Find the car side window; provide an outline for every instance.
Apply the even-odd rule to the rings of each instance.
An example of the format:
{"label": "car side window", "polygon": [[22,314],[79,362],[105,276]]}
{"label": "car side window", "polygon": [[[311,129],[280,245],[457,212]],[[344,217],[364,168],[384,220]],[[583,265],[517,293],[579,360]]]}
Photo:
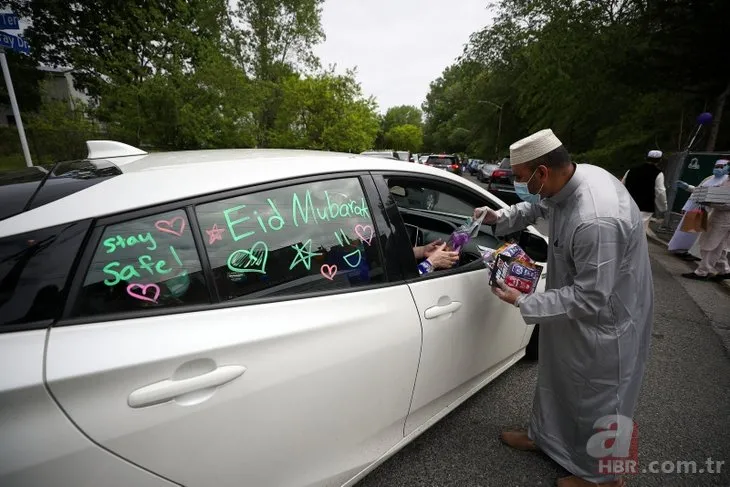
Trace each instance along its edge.
{"label": "car side window", "polygon": [[58,318],[62,309],[67,289],[71,268],[81,247],[86,234],[90,227],[90,220],[45,228],[21,234],[0,238],[0,332],[21,328],[30,324]]}
{"label": "car side window", "polygon": [[438,188],[419,184],[417,181],[410,181],[401,186],[394,182],[391,187],[391,194],[399,208],[404,208],[447,213],[459,215],[472,215],[474,207],[462,199],[455,197],[448,193]]}
{"label": "car side window", "polygon": [[105,228],[96,249],[79,293],[73,315],[82,316],[176,307],[186,305],[210,303],[210,299],[189,222],[184,211],[180,209],[110,225]]}
{"label": "car side window", "polygon": [[197,206],[196,211],[220,300],[249,299],[345,289],[384,282],[385,275],[370,208],[358,178],[348,178],[295,185],[248,194]]}
{"label": "car side window", "polygon": [[[496,205],[480,199],[467,191],[446,183],[441,184],[428,180],[415,177],[391,177],[386,179],[391,194],[397,205],[404,223],[408,226],[417,227],[422,236],[424,245],[439,239],[446,241],[452,232],[473,215],[474,208],[486,204],[496,209]],[[479,247],[496,248],[503,242],[493,235],[491,227],[487,225],[482,225],[478,235],[463,249],[475,259],[479,257]],[[423,199],[424,193],[436,202],[429,208],[415,200]],[[474,259],[463,259],[463,263],[468,263]]]}

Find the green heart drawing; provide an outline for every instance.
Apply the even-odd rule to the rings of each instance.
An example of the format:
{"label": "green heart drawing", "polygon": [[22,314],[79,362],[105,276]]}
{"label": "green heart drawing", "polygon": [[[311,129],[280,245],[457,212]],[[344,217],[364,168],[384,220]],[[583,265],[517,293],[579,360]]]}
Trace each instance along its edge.
{"label": "green heart drawing", "polygon": [[230,254],[226,264],[231,271],[243,273],[257,273],[266,274],[266,265],[269,251],[266,243],[258,240],[249,250],[238,250]]}

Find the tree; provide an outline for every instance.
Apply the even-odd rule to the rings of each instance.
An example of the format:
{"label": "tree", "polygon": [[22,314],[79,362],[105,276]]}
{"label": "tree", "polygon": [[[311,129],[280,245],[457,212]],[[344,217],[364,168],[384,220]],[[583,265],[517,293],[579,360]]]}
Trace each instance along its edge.
{"label": "tree", "polygon": [[251,68],[251,74],[260,80],[276,81],[281,77],[289,74],[288,70],[281,71],[282,66],[296,67],[300,63],[307,67],[318,67],[318,61],[312,51],[312,46],[325,38],[321,26],[321,6],[324,0],[239,0],[233,12],[235,29],[232,33],[240,65]]}
{"label": "tree", "polygon": [[73,67],[76,83],[81,88],[87,89],[92,97],[97,97],[109,87],[139,83],[155,74],[192,69],[200,62],[204,51],[207,55],[211,46],[221,51],[227,24],[226,0],[193,0],[186,2],[175,0],[152,0],[143,4],[128,1],[80,0],[69,2],[15,0],[6,3],[18,14],[33,19],[25,34],[33,48],[31,54],[36,62],[53,66]]}
{"label": "tree", "polygon": [[274,146],[292,148],[308,148],[349,152],[360,152],[371,148],[378,130],[379,123],[372,98],[363,98],[360,85],[356,82],[353,71],[342,75],[335,75],[332,71],[315,76],[303,78],[294,74],[282,82],[282,99],[275,125],[268,136]]}
{"label": "tree", "polygon": [[[501,125],[500,148],[541,128],[551,127],[579,160],[598,163],[618,174],[643,156],[646,150],[657,148],[668,151],[686,144],[687,128],[694,124],[694,118],[706,105],[719,121],[724,100],[730,95],[730,65],[716,61],[724,56],[725,43],[722,38],[730,4],[721,0],[702,2],[698,0],[590,0],[502,0],[497,3],[497,16],[493,24],[472,35],[462,57],[432,83],[424,105],[424,137],[426,148],[433,150],[465,151],[485,157],[495,155],[497,127]],[[730,132],[715,124],[712,134],[717,133],[718,144],[730,143]]]}
{"label": "tree", "polygon": [[406,150],[412,152],[420,152],[423,142],[423,134],[422,130],[419,126],[411,124],[406,124],[393,127],[385,134],[386,143],[394,150]]}
{"label": "tree", "polygon": [[383,133],[387,133],[394,127],[402,125],[411,125],[419,127],[422,126],[422,114],[421,110],[414,106],[407,105],[403,105],[389,108],[382,120],[382,129]]}

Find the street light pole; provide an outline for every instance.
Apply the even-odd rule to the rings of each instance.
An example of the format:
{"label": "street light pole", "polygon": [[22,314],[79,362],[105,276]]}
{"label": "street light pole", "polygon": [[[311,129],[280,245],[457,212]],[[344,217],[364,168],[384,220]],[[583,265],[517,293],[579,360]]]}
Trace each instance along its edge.
{"label": "street light pole", "polygon": [[499,143],[501,132],[502,117],[503,111],[503,106],[488,100],[478,100],[477,103],[485,103],[491,105],[495,107],[499,110],[498,127],[496,138],[496,143],[495,150],[497,159],[499,156]]}
{"label": "street light pole", "polygon": [[4,49],[0,48],[0,65],[4,77],[13,115],[15,118],[16,127],[18,131],[22,149],[27,167],[32,167],[32,162],[19,109],[12,82]]}

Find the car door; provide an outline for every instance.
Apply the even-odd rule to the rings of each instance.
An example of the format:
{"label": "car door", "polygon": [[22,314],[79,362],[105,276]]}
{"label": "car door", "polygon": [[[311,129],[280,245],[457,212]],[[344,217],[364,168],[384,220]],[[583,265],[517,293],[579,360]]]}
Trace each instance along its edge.
{"label": "car door", "polygon": [[401,441],[415,380],[421,344],[420,320],[408,287],[385,257],[392,234],[378,208],[369,204],[358,176],[330,177],[251,189],[99,220],[72,286],[71,301],[63,321],[49,333],[46,366],[48,388],[71,420],[96,443],[136,465],[187,487],[232,486],[340,486]]}
{"label": "car door", "polygon": [[[489,288],[489,271],[482,262],[476,261],[448,270],[438,270],[423,276],[416,274],[416,260],[412,259],[405,271],[410,278],[408,282],[420,316],[423,329],[423,341],[421,357],[412,403],[405,430],[406,435],[446,413],[454,403],[464,399],[479,386],[499,374],[523,355],[523,340],[527,328],[517,308],[508,305],[498,299]],[[382,196],[389,199],[391,191],[395,191],[395,201],[401,202],[399,208],[405,223],[418,225],[431,238],[447,239],[450,231],[472,214],[474,207],[493,203],[488,197],[474,193],[472,189],[444,178],[397,174],[385,174],[378,181]],[[405,207],[409,190],[421,192],[425,189],[438,192],[438,204],[432,209]],[[476,240],[485,247],[495,248],[501,242],[491,235],[491,228],[483,226]],[[452,225],[451,230],[443,226],[448,223]],[[404,188],[407,197],[400,197]]]}

